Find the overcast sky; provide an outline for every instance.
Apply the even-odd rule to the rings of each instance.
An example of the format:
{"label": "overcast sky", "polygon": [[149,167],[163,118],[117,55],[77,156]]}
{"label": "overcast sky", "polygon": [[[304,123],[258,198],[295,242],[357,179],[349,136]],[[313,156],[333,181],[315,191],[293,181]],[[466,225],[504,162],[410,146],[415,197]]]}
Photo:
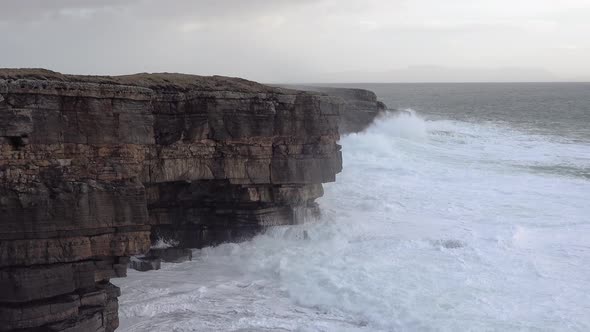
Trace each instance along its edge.
{"label": "overcast sky", "polygon": [[407,81],[501,81],[590,80],[590,0],[165,0],[0,0],[0,67],[42,67],[67,73],[90,74],[119,74],[139,72],[182,72],[206,75],[216,74],[243,77],[264,82]]}

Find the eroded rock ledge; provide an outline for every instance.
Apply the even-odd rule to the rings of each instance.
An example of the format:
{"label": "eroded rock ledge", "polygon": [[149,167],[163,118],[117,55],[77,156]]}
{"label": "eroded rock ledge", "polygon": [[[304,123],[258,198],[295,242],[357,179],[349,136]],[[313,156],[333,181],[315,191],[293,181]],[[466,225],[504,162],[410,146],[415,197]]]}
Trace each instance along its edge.
{"label": "eroded rock ledge", "polygon": [[237,78],[196,76],[177,74],[142,74],[116,77],[74,76],[43,70],[0,69],[0,330],[35,329],[42,331],[113,331],[118,325],[118,288],[109,282],[110,278],[125,276],[129,256],[146,253],[155,234],[175,237],[188,246],[197,247],[226,240],[268,225],[296,223],[303,212],[316,209],[314,200],[322,195],[322,183],[333,181],[342,168],[337,121],[344,104],[336,98],[312,93],[270,87]]}

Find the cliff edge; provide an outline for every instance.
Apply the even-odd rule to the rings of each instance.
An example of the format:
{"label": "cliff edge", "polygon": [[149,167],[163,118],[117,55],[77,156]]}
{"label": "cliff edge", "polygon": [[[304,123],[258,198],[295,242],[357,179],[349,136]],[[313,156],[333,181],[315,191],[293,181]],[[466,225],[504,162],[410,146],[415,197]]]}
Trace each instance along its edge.
{"label": "cliff edge", "polygon": [[338,120],[339,133],[342,135],[359,132],[370,126],[374,119],[387,110],[386,106],[383,102],[379,101],[375,93],[371,91],[357,88],[332,87],[301,85],[283,85],[283,87],[320,93],[335,97],[342,99],[343,108],[340,112],[340,116]]}
{"label": "cliff edge", "polygon": [[272,87],[241,79],[217,76],[209,77],[179,74],[142,74],[123,76],[73,76],[40,69],[0,69],[0,290],[0,331],[31,329],[43,331],[114,331],[118,325],[118,288],[109,282],[110,278],[125,277],[129,256],[145,253],[157,237],[172,237],[190,247],[198,247],[227,240],[269,225],[297,223],[306,212],[318,210],[314,200],[323,194],[322,183],[334,181],[342,165],[338,129],[338,117],[344,106],[340,99],[325,95]]}

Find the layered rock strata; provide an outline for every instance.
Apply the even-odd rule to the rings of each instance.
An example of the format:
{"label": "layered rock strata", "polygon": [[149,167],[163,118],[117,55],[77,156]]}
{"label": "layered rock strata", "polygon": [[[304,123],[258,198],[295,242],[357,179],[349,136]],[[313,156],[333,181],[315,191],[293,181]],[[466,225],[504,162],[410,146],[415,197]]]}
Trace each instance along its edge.
{"label": "layered rock strata", "polygon": [[312,86],[285,85],[286,88],[292,88],[321,93],[342,99],[343,107],[338,122],[339,131],[341,135],[363,131],[372,123],[375,118],[387,111],[386,105],[382,102],[378,100],[375,93],[366,89],[351,88]]}
{"label": "layered rock strata", "polygon": [[237,78],[196,76],[176,74],[143,74],[113,77],[73,76],[42,70],[0,69],[0,330],[79,331],[113,331],[118,326],[117,309],[118,289],[108,280],[125,276],[130,256],[146,253],[157,236],[170,236],[186,247],[197,247],[252,233],[268,225],[296,223],[301,215],[316,208],[314,200],[322,195],[322,183],[333,181],[342,167],[337,124],[342,103],[330,96],[270,87]]}

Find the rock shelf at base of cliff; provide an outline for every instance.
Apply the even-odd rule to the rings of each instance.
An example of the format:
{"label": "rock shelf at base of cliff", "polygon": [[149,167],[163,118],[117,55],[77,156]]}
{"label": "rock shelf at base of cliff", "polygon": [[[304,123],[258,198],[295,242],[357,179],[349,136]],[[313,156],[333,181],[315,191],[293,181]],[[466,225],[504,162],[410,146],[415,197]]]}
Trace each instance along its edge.
{"label": "rock shelf at base of cliff", "polygon": [[[131,256],[146,254],[156,239],[169,238],[182,248],[199,247],[248,236],[267,226],[299,223],[302,215],[318,212],[315,199],[323,195],[322,183],[334,181],[342,166],[338,129],[339,113],[345,108],[342,99],[323,94],[272,87],[241,79],[216,76],[208,77],[179,74],[141,74],[115,77],[66,75],[42,69],[0,69],[0,290],[0,331],[21,330],[54,331],[114,331],[118,325],[118,288],[109,282],[111,278],[124,277]],[[177,256],[160,251],[158,259],[184,259],[180,250]]]}

